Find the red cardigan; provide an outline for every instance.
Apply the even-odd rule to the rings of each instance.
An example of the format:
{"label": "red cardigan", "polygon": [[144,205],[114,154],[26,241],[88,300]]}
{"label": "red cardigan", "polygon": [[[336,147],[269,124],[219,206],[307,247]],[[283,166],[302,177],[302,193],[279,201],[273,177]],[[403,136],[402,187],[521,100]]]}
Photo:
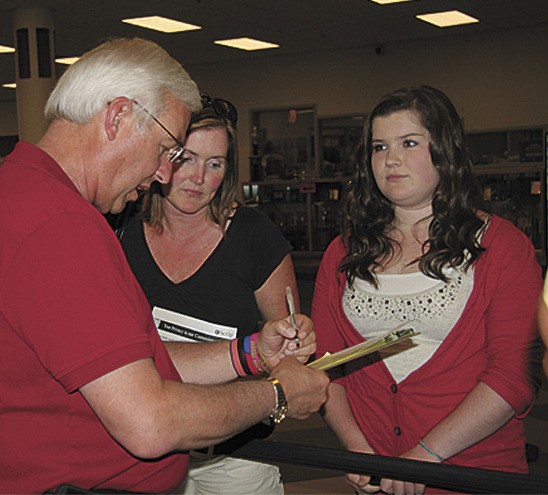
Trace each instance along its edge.
{"label": "red cardigan", "polygon": [[[461,317],[432,357],[397,385],[383,362],[371,357],[366,357],[348,364],[340,383],[345,386],[350,406],[363,434],[377,454],[398,456],[418,443],[421,438],[458,405],[479,381],[484,382],[510,404],[517,414],[506,425],[489,437],[449,459],[446,463],[513,472],[527,472],[523,418],[531,407],[537,390],[531,373],[532,361],[528,358],[536,332],[536,307],[541,287],[541,273],[532,244],[526,236],[510,222],[494,215],[481,243],[487,249],[474,265],[474,287]],[[336,270],[345,252],[339,236],[330,245],[324,255],[316,280],[312,314],[318,341],[317,357],[362,342],[363,338],[348,320],[341,305],[346,278]]]}

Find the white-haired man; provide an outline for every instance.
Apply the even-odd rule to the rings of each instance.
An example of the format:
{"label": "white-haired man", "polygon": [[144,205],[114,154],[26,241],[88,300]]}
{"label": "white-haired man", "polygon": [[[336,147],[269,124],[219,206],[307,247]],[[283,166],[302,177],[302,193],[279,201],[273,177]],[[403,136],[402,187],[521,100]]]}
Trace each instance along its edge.
{"label": "white-haired man", "polygon": [[[301,365],[316,347],[310,319],[299,316],[301,347],[293,343],[294,331],[286,320],[268,322],[256,337],[255,355],[228,341],[209,344],[162,344],[158,335],[146,299],[132,274],[120,245],[101,213],[118,213],[154,181],[167,182],[183,150],[182,140],[192,112],[200,108],[199,90],[182,67],[158,45],[141,39],[108,41],[85,55],[63,75],[45,107],[50,124],[39,144],[19,143],[0,169],[0,435],[3,452],[0,462],[0,493],[38,493],[56,490],[63,482],[87,489],[167,493],[182,482],[188,460],[185,450],[215,444],[274,414],[280,420],[286,412],[294,418],[305,418],[320,407],[326,396],[327,376]],[[273,367],[269,380],[235,380],[243,369],[260,371]]]}

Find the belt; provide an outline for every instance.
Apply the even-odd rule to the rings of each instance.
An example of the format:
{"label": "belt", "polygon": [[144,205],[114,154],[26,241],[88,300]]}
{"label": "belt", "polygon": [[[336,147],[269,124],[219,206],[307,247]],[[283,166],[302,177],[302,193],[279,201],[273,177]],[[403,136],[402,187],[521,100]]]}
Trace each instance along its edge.
{"label": "belt", "polygon": [[237,435],[219,444],[201,449],[194,449],[190,451],[190,456],[201,460],[205,460],[218,455],[229,455],[235,450],[243,446],[252,440],[266,438],[271,435],[274,429],[273,425],[269,423],[258,423]]}

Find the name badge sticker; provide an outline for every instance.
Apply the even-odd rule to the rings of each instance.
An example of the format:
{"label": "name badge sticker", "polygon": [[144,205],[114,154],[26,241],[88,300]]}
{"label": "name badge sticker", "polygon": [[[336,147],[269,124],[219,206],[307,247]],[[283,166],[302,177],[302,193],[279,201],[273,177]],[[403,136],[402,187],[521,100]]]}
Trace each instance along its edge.
{"label": "name badge sticker", "polygon": [[163,341],[180,342],[213,342],[221,340],[231,340],[236,338],[237,334],[237,328],[213,323],[155,306],[152,313],[156,327],[160,336]]}

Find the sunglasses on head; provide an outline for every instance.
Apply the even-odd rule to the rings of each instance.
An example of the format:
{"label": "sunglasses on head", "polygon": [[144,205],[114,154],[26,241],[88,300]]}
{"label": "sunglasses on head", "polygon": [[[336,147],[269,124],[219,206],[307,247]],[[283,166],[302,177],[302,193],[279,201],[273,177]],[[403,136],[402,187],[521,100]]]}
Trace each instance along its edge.
{"label": "sunglasses on head", "polygon": [[207,94],[201,94],[201,99],[203,108],[202,112],[210,111],[218,116],[222,117],[228,121],[235,127],[236,127],[238,119],[238,113],[236,107],[232,103],[227,100],[212,97]]}

